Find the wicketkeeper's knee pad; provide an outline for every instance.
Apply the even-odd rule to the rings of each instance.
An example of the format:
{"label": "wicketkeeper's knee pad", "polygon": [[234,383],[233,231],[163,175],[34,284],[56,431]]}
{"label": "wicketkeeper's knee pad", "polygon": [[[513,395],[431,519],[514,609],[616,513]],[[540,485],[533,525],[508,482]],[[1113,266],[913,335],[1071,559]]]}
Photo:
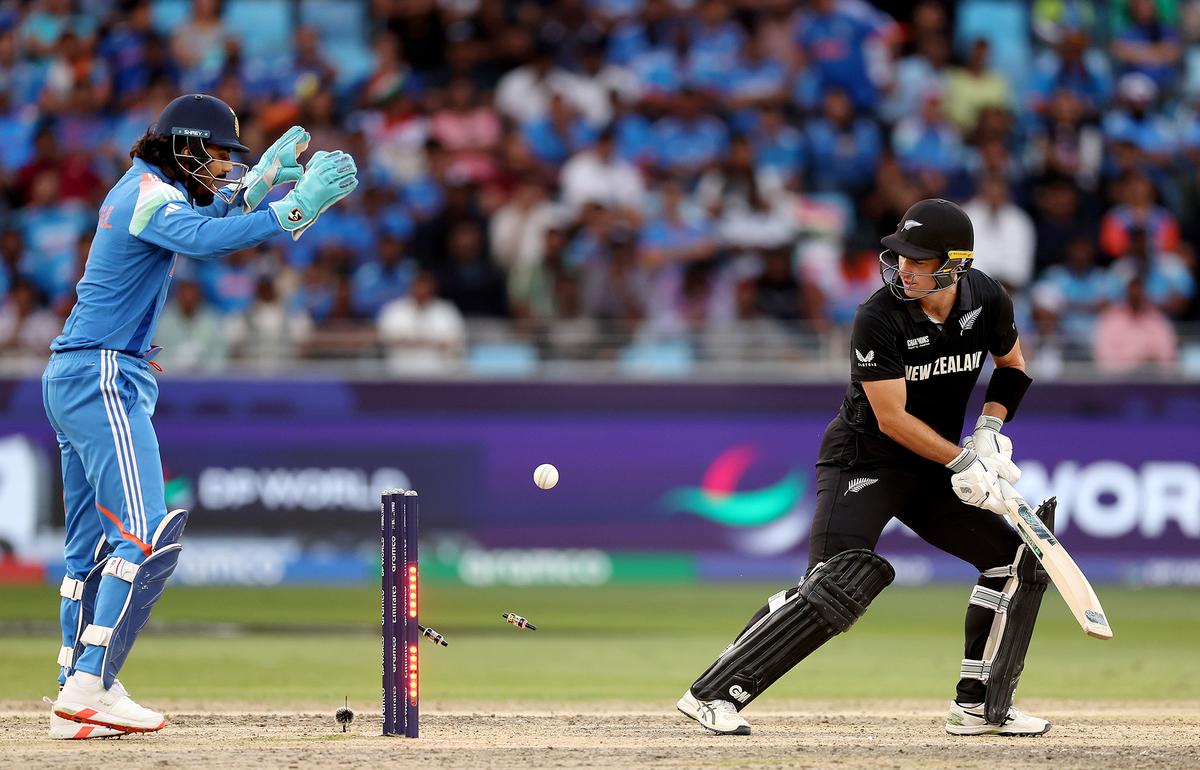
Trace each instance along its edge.
{"label": "wicketkeeper's knee pad", "polygon": [[[1002,590],[996,591],[977,584],[972,590],[970,604],[991,609],[995,614],[981,660],[963,659],[961,673],[962,678],[978,679],[987,685],[985,707],[987,721],[994,724],[1003,723],[1012,704],[1043,597],[1050,580],[1029,545],[1019,545],[1014,561],[1009,565],[988,570],[981,574],[985,578],[1008,578]],[[1042,504],[1035,513],[1049,529],[1053,532],[1056,501],[1052,498]]]}
{"label": "wicketkeeper's knee pad", "polygon": [[866,611],[869,604],[895,577],[894,570],[886,560],[866,548],[842,552],[815,566],[798,586],[775,594],[746,629],[692,685],[691,692],[700,700],[720,699],[733,702],[739,710],[764,691],[781,676],[831,638],[849,629]]}
{"label": "wicketkeeper's knee pad", "polygon": [[110,575],[131,584],[126,601],[116,622],[111,627],[97,626],[90,617],[78,638],[76,648],[76,660],[84,645],[97,645],[106,648],[101,671],[105,688],[111,687],[138,634],[148,621],[152,608],[162,595],[168,579],[176,567],[182,546],[179,542],[187,519],[187,511],[179,509],[167,513],[157,528],[151,541],[152,552],[140,565],[111,555],[98,568],[103,575]]}

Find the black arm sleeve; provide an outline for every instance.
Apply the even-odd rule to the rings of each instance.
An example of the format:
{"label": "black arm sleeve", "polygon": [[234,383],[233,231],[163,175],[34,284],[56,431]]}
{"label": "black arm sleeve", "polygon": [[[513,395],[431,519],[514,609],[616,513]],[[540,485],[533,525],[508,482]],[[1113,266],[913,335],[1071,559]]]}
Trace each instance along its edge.
{"label": "black arm sleeve", "polygon": [[903,378],[905,374],[900,345],[900,335],[893,322],[886,317],[860,308],[855,318],[851,335],[851,381],[874,381]]}

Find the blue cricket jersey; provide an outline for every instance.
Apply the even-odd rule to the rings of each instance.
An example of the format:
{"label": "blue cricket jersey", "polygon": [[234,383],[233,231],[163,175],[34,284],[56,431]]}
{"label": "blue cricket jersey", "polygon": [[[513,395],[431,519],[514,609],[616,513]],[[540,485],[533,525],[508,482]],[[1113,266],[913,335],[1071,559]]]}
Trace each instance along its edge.
{"label": "blue cricket jersey", "polygon": [[216,258],[255,245],[284,231],[269,207],[243,215],[240,197],[231,207],[218,197],[211,205],[195,209],[182,184],[172,182],[155,166],[135,158],[132,166],[107,195],[99,212],[99,219],[83,276],[77,287],[77,302],[60,334],[51,345],[53,352],[93,347],[114,350],[141,357],[148,351],[166,298],[177,254],[204,259]]}

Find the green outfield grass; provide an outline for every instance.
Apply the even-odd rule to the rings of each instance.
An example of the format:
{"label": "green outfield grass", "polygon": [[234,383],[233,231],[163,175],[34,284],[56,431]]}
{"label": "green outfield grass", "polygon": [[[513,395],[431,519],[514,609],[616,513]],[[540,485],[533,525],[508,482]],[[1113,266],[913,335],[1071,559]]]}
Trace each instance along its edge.
{"label": "green outfield grass", "polygon": [[[729,641],[775,586],[624,586],[600,588],[470,588],[427,585],[421,618],[449,638],[448,649],[423,642],[423,699],[444,706],[486,702],[672,701]],[[378,590],[370,588],[173,588],[167,592],[121,678],[143,700],[250,702],[284,705],[335,703],[345,696],[364,707],[379,700]],[[1079,699],[1200,700],[1200,591],[1101,587],[1100,594],[1117,636],[1107,643],[1085,637],[1056,594],[1048,593],[1021,686],[1022,696]],[[962,615],[968,588],[889,588],[851,632],[826,646],[771,690],[772,697],[838,699],[942,698],[951,695],[961,656]],[[43,625],[54,619],[58,596],[54,586],[0,587],[0,700],[31,701],[50,693],[58,641]],[[515,629],[500,620],[502,611],[516,611],[540,626],[537,632]]]}

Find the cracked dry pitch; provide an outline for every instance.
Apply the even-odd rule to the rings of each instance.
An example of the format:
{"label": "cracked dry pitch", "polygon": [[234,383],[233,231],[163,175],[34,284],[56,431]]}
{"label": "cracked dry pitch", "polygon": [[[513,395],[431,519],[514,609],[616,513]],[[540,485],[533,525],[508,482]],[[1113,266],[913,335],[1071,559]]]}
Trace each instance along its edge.
{"label": "cracked dry pitch", "polygon": [[813,703],[772,704],[753,713],[754,734],[748,738],[713,736],[667,707],[572,704],[553,709],[498,705],[463,709],[426,704],[419,741],[380,737],[378,715],[360,712],[350,733],[342,735],[331,710],[288,713],[235,704],[201,711],[181,703],[167,709],[170,725],[159,734],[80,743],[47,740],[44,713],[26,704],[0,704],[0,767],[52,767],[63,770],[118,764],[122,767],[375,767],[392,766],[525,768],[532,767],[634,767],[654,765],[685,767],[919,767],[1192,768],[1200,766],[1200,703],[1096,704],[1030,701],[1022,705],[1056,722],[1051,733],[1036,738],[954,737],[944,734],[942,705],[929,702]]}

